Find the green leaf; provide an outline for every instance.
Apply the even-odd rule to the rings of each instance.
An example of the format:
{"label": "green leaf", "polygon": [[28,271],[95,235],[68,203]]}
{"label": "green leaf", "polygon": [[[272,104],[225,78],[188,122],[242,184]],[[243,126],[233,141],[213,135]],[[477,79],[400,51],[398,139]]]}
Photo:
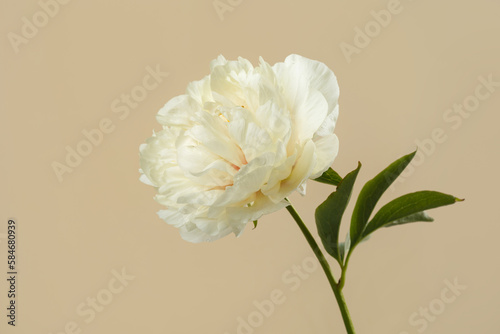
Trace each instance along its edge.
{"label": "green leaf", "polygon": [[416,213],[402,218],[394,221],[388,224],[384,225],[384,227],[390,227],[392,226],[405,224],[415,222],[433,222],[434,220],[433,218],[428,215],[425,211],[421,211]]}
{"label": "green leaf", "polygon": [[349,252],[350,246],[351,245],[350,240],[349,231],[346,236],[346,238],[345,242],[343,242],[339,243],[339,251],[342,262],[344,261],[345,257]]}
{"label": "green leaf", "polygon": [[362,189],[356,203],[352,216],[350,229],[351,243],[351,250],[355,248],[355,247],[362,237],[366,225],[376,205],[380,198],[411,161],[416,153],[416,151],[404,156],[394,162],[371,180],[366,183]]}
{"label": "green leaf", "polygon": [[380,209],[369,223],[363,233],[363,237],[382,227],[385,227],[413,222],[420,221],[431,221],[433,220],[422,211],[456,203],[456,202],[461,200],[453,196],[434,191],[420,191],[400,196],[402,197],[397,198],[385,205]]}
{"label": "green leaf", "polygon": [[343,263],[344,245],[340,247],[339,242],[339,231],[343,214],[348,204],[356,178],[361,167],[361,163],[358,163],[358,167],[344,178],[337,187],[337,190],[330,195],[322,204],[318,206],[315,212],[315,218],[318,232],[324,246],[325,250],[341,264]]}
{"label": "green leaf", "polygon": [[319,182],[336,186],[338,186],[341,181],[342,181],[342,177],[336,172],[331,168],[328,169],[328,170],[324,172],[321,176],[313,180]]}
{"label": "green leaf", "polygon": [[255,229],[256,228],[258,224],[258,220],[254,220],[253,222],[254,228],[252,229]]}

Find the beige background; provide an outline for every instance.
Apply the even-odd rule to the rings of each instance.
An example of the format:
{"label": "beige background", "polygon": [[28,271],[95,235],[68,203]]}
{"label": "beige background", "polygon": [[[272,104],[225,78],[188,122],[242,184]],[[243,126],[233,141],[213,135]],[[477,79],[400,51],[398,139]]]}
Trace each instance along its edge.
{"label": "beige background", "polygon": [[[352,260],[345,293],[358,333],[412,334],[423,328],[408,321],[412,314],[432,305],[440,311],[423,333],[499,333],[500,325],[498,188],[500,86],[455,128],[443,118],[448,108],[472,99],[480,76],[500,82],[499,1],[402,1],[390,23],[373,33],[373,39],[348,61],[339,47],[344,42],[355,46],[355,28],[376,27],[371,11],[387,9],[390,1],[296,1],[232,0],[231,10],[219,17],[211,0],[145,1],[118,0],[92,1],[75,0],[59,6],[59,11],[44,23],[39,2],[2,0],[0,6],[1,59],[0,63],[1,153],[0,268],[6,268],[6,219],[16,217],[19,228],[18,323],[14,329],[6,325],[6,269],[0,274],[1,333],[237,333],[238,317],[247,319],[257,309],[253,302],[268,299],[274,289],[282,291],[286,300],[252,332],[257,333],[344,333],[340,315],[323,273],[315,266],[294,292],[290,282],[293,266],[309,262],[312,252],[285,210],[263,218],[255,231],[250,228],[238,239],[231,236],[211,244],[192,244],[182,241],[177,231],[157,218],[160,207],[152,198],[155,190],[138,182],[138,146],[158,127],[154,115],[167,100],[183,92],[188,82],[206,76],[210,60],[221,54],[231,59],[241,55],[256,64],[260,55],[272,64],[294,52],[327,63],[337,74],[341,89],[341,113],[337,127],[342,149],[333,167],[343,175],[356,167],[358,159],[364,163],[356,189],[394,159],[413,150],[419,141],[429,140],[434,129],[442,129],[444,139],[419,159],[419,164],[383,198],[383,202],[409,191],[431,188],[467,198],[464,203],[431,212],[437,222],[383,230],[358,249]],[[81,131],[95,129],[107,117],[115,127],[71,173],[65,173],[60,183],[50,165],[55,161],[64,163],[67,145],[73,148],[84,138]],[[126,116],[112,112],[112,102],[142,84],[148,66],[170,74]],[[314,209],[333,189],[310,181],[307,197],[292,196],[293,202],[316,235],[313,219]],[[9,32],[22,36],[23,16],[31,21],[34,14],[44,26],[15,51],[9,39]],[[91,321],[77,311],[90,298],[113,297]],[[466,289],[441,311],[441,291],[456,278]],[[120,292],[110,296],[108,285],[122,268],[135,278]]]}

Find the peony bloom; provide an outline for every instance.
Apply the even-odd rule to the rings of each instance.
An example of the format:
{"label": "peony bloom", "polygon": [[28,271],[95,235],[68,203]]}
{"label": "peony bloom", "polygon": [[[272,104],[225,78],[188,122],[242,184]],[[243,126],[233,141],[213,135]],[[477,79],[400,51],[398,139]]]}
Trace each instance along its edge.
{"label": "peony bloom", "polygon": [[284,62],[270,66],[261,57],[259,66],[255,67],[246,59],[240,58],[236,61],[227,61],[222,55],[211,62],[211,73],[201,80],[190,83],[185,94],[173,98],[158,112],[157,119],[164,129],[153,134],[140,148],[141,181],[157,188],[156,200],[167,208],[157,213],[163,220],[179,229],[182,237],[191,242],[213,241],[231,233],[237,236],[241,234],[247,223],[258,219],[263,215],[277,211],[287,205],[285,198],[296,190],[304,194],[307,180],[319,177],[333,162],[338,152],[338,140],[334,132],[338,111],[339,88],[334,74],[325,64],[296,55],[289,55]]}

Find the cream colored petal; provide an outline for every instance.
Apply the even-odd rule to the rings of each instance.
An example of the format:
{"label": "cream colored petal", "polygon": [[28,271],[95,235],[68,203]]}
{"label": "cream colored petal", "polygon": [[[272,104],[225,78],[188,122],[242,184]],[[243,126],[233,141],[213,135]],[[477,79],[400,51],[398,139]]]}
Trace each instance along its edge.
{"label": "cream colored petal", "polygon": [[196,225],[193,223],[189,222],[179,228],[180,236],[185,240],[193,243],[210,242],[217,240],[231,233],[232,230],[229,226],[219,231],[219,234],[211,235],[202,230]]}
{"label": "cream colored petal", "polygon": [[201,110],[201,106],[193,99],[187,95],[181,95],[173,98],[167,102],[163,108],[161,108],[157,115],[157,120],[161,125],[168,126],[175,126],[180,127],[186,129],[193,125],[193,119],[195,112]]}
{"label": "cream colored petal", "polygon": [[262,193],[258,193],[257,197],[251,206],[239,207],[228,207],[227,212],[228,216],[232,218],[235,222],[240,221],[245,221],[245,223],[251,222],[260,218],[264,215],[272,213],[277,211],[289,205],[288,201],[283,200],[277,203],[272,202],[268,197],[263,195]]}
{"label": "cream colored petal", "polygon": [[186,132],[187,135],[198,141],[212,153],[217,155],[225,159],[229,162],[239,167],[241,167],[245,162],[244,156],[240,148],[230,139],[225,121],[218,117],[209,114],[205,112],[202,112],[197,115],[200,122],[200,125],[195,125]]}
{"label": "cream colored petal", "polygon": [[338,103],[339,93],[339,88],[336,76],[331,69],[323,63],[315,60],[309,59],[300,55],[292,54],[285,59],[284,65],[289,68],[293,72],[295,72],[302,77],[302,83],[308,83],[310,89],[320,91],[325,98],[329,106],[329,113],[332,112]]}
{"label": "cream colored petal", "polygon": [[314,140],[316,156],[316,163],[315,167],[312,172],[311,179],[314,179],[322,175],[322,173],[330,167],[337,156],[339,149],[339,144],[338,137],[334,134],[332,134],[324,137],[320,137],[316,140]]}
{"label": "cream colored petal", "polygon": [[240,147],[244,154],[247,162],[249,162],[259,156],[266,152],[275,151],[273,140],[268,131],[257,124],[249,111],[243,108],[235,108],[232,116],[232,120],[229,122],[228,127],[229,134],[232,140]]}
{"label": "cream colored petal", "polygon": [[253,160],[241,168],[239,172],[234,175],[234,185],[227,187],[223,195],[222,194],[210,209],[208,213],[211,215],[219,209],[216,207],[224,207],[242,201],[247,198],[252,194],[257,192],[268,179],[274,160],[274,155],[271,153],[267,153]]}
{"label": "cream colored petal", "polygon": [[279,191],[271,196],[269,196],[272,201],[276,203],[280,201],[291,194],[295,190],[306,180],[309,178],[315,165],[315,148],[314,144],[311,140],[306,143],[300,156],[297,160],[295,164],[289,177],[281,182]]}
{"label": "cream colored petal", "polygon": [[186,90],[186,94],[190,96],[194,100],[201,106],[203,106],[207,103],[213,102],[212,93],[210,87],[210,76],[207,76],[201,80],[189,83]]}
{"label": "cream colored petal", "polygon": [[157,212],[158,216],[167,223],[175,227],[179,227],[185,224],[188,220],[186,217],[177,210],[172,210],[166,209],[168,210],[161,210]]}

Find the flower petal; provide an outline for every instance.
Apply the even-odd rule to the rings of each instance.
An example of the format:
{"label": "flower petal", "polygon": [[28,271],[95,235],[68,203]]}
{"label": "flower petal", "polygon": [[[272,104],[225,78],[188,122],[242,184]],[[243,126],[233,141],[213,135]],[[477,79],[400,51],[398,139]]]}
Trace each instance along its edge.
{"label": "flower petal", "polygon": [[300,186],[304,181],[308,179],[315,165],[315,146],[311,139],[305,145],[301,154],[291,172],[290,176],[285,180],[281,182],[279,191],[275,194],[269,196],[272,201],[276,203],[280,201],[286,197],[292,192]]}
{"label": "flower petal", "polygon": [[201,107],[194,99],[187,95],[181,95],[173,98],[166,103],[163,108],[161,108],[157,115],[157,120],[161,125],[168,126],[175,126],[183,128],[188,128],[193,125],[192,119],[196,111],[201,110]]}
{"label": "flower petal", "polygon": [[155,200],[167,208],[158,212],[159,217],[179,229],[182,238],[192,242],[213,241],[231,233],[240,235],[248,223],[288,205],[284,199],[294,191],[305,194],[307,180],[318,176],[331,165],[338,152],[338,140],[334,132],[338,114],[338,85],[334,74],[322,63],[292,54],[284,62],[271,66],[261,58],[259,66],[255,67],[244,58],[229,62],[222,55],[210,63],[211,74],[189,84],[185,94],[173,98],[158,112],[157,120],[164,127],[140,146],[140,180],[156,188]]}
{"label": "flower petal", "polygon": [[339,145],[338,137],[334,134],[333,134],[322,137],[318,137],[318,139],[313,141],[315,146],[316,160],[316,164],[314,168],[310,177],[312,179],[318,178],[320,176],[330,167],[337,156],[338,155]]}

